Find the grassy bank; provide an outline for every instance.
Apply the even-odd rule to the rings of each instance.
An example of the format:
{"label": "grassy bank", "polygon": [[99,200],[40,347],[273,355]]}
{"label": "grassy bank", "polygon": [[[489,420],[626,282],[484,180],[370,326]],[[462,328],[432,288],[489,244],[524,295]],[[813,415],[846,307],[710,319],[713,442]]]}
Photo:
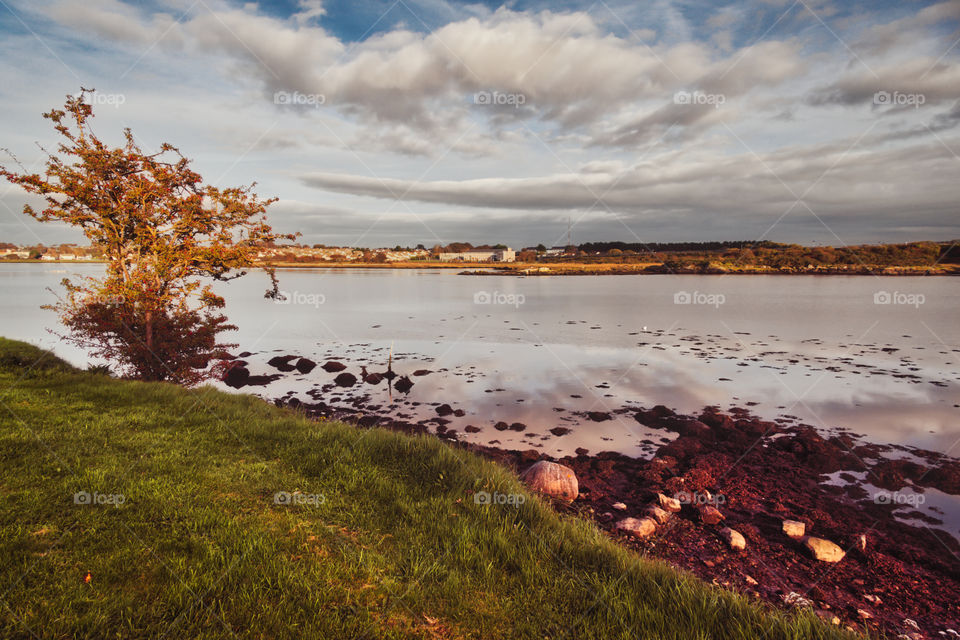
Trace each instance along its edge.
{"label": "grassy bank", "polygon": [[[525,491],[510,472],[428,437],[412,438],[378,430],[363,431],[341,424],[316,424],[247,396],[230,395],[207,388],[187,390],[171,385],[120,381],[80,371],[23,343],[0,340],[0,638],[44,638],[622,638],[733,639],[840,638],[841,633],[810,616],[786,617],[620,549],[587,523],[563,517]],[[475,504],[471,491],[525,495],[521,506]],[[301,491],[304,504],[275,504],[274,495]],[[93,504],[76,504],[76,493],[87,491]]]}

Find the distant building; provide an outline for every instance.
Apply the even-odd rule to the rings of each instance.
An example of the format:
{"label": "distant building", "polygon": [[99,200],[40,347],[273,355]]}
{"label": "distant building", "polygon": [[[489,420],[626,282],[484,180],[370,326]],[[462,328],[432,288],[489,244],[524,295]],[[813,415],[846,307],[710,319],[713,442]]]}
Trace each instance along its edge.
{"label": "distant building", "polygon": [[555,246],[546,250],[545,255],[548,256],[557,256],[562,255],[566,253],[566,246]]}
{"label": "distant building", "polygon": [[486,251],[480,250],[475,251],[453,252],[443,252],[439,254],[439,261],[446,261],[479,262],[514,262],[516,259],[516,252],[512,249],[508,248],[501,250],[490,250]]}

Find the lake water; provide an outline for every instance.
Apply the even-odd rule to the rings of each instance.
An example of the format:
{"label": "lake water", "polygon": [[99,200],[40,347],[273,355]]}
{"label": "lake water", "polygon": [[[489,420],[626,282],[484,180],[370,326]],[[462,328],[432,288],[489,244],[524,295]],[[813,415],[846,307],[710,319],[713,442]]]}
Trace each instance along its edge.
{"label": "lake water", "polygon": [[[322,396],[345,402],[362,394],[368,404],[416,418],[437,416],[429,403],[444,402],[466,413],[448,424],[468,439],[565,455],[577,447],[647,456],[670,435],[642,427],[627,412],[596,423],[581,413],[663,404],[684,412],[698,411],[707,405],[748,406],[763,419],[790,416],[823,429],[845,428],[871,441],[909,445],[956,455],[960,430],[960,323],[960,280],[946,277],[914,278],[783,276],[605,276],[545,277],[460,276],[449,270],[348,270],[304,269],[277,272],[290,303],[278,304],[263,298],[268,278],[260,272],[218,287],[227,299],[226,313],[240,329],[228,339],[254,354],[247,359],[254,374],[276,372],[265,361],[276,354],[298,354],[319,361],[337,358],[358,374],[360,364],[381,372],[392,349],[398,374],[426,368],[435,373],[417,378],[409,395],[368,384]],[[57,327],[54,314],[39,307],[54,300],[64,276],[102,273],[101,265],[0,264],[0,335],[41,344],[78,365],[87,363],[86,355],[48,332]],[[307,391],[330,383],[333,376],[318,368],[306,376],[294,372],[265,387],[247,387],[243,391],[274,399],[289,393],[308,400]],[[526,423],[526,432],[496,431],[491,426],[498,421]],[[555,438],[548,429],[570,427],[571,434]],[[463,434],[466,424],[482,428],[478,434]]]}

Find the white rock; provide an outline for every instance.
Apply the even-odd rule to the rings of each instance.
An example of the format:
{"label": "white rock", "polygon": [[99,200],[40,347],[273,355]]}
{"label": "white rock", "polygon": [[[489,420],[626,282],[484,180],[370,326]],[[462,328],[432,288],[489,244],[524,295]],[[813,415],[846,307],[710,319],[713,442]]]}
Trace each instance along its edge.
{"label": "white rock", "polygon": [[824,539],[813,537],[808,537],[804,539],[804,544],[816,560],[823,562],[833,563],[841,561],[845,557],[845,553],[839,546],[834,543]]}
{"label": "white rock", "polygon": [[646,538],[656,532],[656,524],[654,520],[650,518],[634,518],[626,518],[618,522],[615,526],[616,529],[630,534],[639,538]]}
{"label": "white rock", "polygon": [[782,524],[782,531],[788,536],[792,538],[801,538],[805,533],[805,523],[793,520],[784,520]]}
{"label": "white rock", "polygon": [[612,509],[620,511],[625,511],[627,508],[626,504],[621,502],[617,502],[612,505]]}
{"label": "white rock", "polygon": [[674,513],[678,513],[681,509],[681,504],[676,498],[672,498],[658,492],[657,496],[660,507],[669,512]]}
{"label": "white rock", "polygon": [[813,603],[798,593],[794,592],[791,592],[783,596],[783,602],[789,606],[798,607],[809,607],[813,605]]}
{"label": "white rock", "polygon": [[733,550],[739,551],[746,549],[746,541],[742,534],[735,530],[728,527],[725,527],[719,532],[721,536]]}
{"label": "white rock", "polygon": [[666,524],[672,516],[672,514],[665,510],[653,505],[647,507],[646,514],[661,525]]}

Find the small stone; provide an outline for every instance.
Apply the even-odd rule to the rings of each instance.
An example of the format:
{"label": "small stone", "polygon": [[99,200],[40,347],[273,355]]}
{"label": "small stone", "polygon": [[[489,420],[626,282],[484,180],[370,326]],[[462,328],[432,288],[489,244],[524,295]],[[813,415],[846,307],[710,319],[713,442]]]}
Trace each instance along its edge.
{"label": "small stone", "polygon": [[864,595],[864,599],[873,604],[878,606],[882,603],[881,598],[875,595],[871,594]]}
{"label": "small stone", "polygon": [[866,611],[862,609],[857,609],[857,613],[859,617],[865,620],[873,619],[873,615]]}
{"label": "small stone", "polygon": [[622,531],[639,538],[646,538],[656,532],[656,524],[654,520],[650,518],[626,518],[616,523],[615,527],[618,531]]}
{"label": "small stone", "polygon": [[832,542],[820,538],[812,537],[808,537],[804,539],[804,544],[816,560],[823,562],[833,563],[841,561],[845,557],[845,553],[839,546]]}
{"label": "small stone", "polygon": [[625,503],[619,502],[617,502],[612,505],[612,508],[615,510],[622,511],[626,511],[627,507]]}
{"label": "small stone", "polygon": [[857,546],[861,552],[865,552],[867,545],[867,538],[865,534],[860,534],[857,539]]}
{"label": "small stone", "polygon": [[805,523],[794,520],[784,520],[782,524],[782,531],[788,536],[792,538],[799,538],[804,536],[805,532]]}
{"label": "small stone", "polygon": [[903,620],[904,626],[914,631],[919,632],[920,628],[917,622],[912,619],[908,618]]}
{"label": "small stone", "polygon": [[701,521],[705,524],[712,525],[717,524],[725,518],[725,517],[719,510],[712,506],[708,505],[702,505],[698,510]]}
{"label": "small stone", "polygon": [[743,551],[746,547],[746,541],[742,534],[735,530],[725,526],[720,532],[720,535],[734,551]]}
{"label": "small stone", "polygon": [[673,515],[669,512],[654,505],[652,505],[647,508],[646,513],[649,517],[653,518],[656,522],[662,525],[666,524]]}
{"label": "small stone", "polygon": [[678,513],[681,509],[681,504],[676,498],[672,498],[658,492],[657,496],[660,507],[669,512],[674,513]]}
{"label": "small stone", "polygon": [[752,586],[756,586],[759,584],[755,579],[748,575],[745,575],[745,580],[748,584]]}

